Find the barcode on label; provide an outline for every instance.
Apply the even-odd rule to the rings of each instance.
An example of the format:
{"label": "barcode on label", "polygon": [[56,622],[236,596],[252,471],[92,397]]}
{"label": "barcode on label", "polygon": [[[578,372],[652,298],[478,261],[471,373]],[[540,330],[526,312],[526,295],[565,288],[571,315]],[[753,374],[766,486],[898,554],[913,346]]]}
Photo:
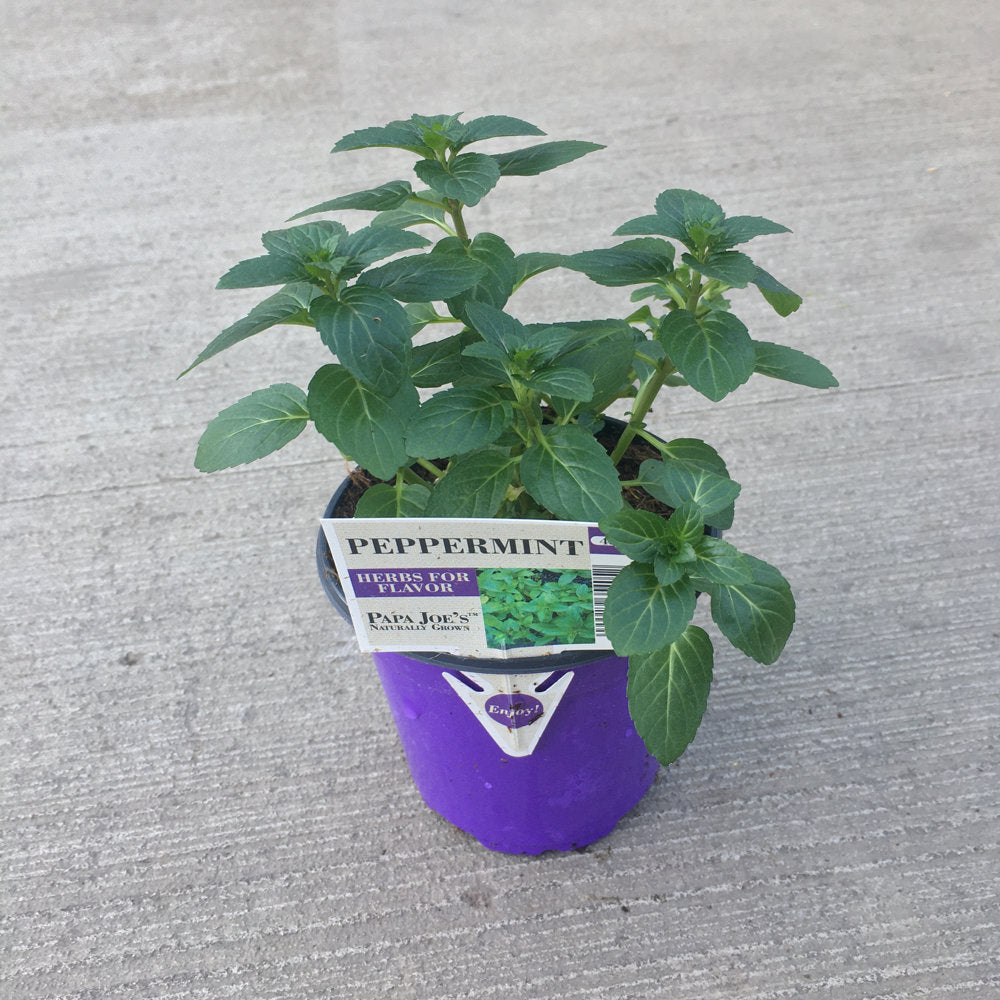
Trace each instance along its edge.
{"label": "barcode on label", "polygon": [[629,560],[623,557],[616,561],[613,557],[600,563],[592,562],[591,567],[595,634],[597,638],[605,638],[604,623],[604,612],[607,594],[612,582]]}

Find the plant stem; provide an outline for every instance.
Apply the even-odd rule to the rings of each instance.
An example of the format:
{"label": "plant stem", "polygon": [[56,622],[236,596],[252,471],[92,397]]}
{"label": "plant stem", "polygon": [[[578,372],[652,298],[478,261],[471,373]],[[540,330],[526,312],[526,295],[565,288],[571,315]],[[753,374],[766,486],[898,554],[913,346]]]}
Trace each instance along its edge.
{"label": "plant stem", "polygon": [[444,475],[444,471],[440,469],[432,463],[426,459],[418,458],[415,463],[430,472],[435,478],[435,480],[439,479]]}
{"label": "plant stem", "polygon": [[456,200],[448,198],[444,200],[448,210],[454,223],[456,235],[465,245],[469,245],[471,241],[465,225],[462,213],[462,204]]}
{"label": "plant stem", "polygon": [[635,399],[628,423],[610,457],[613,463],[617,465],[635,436],[642,428],[643,421],[666,378],[677,370],[668,357],[664,358],[646,383],[642,385]]}

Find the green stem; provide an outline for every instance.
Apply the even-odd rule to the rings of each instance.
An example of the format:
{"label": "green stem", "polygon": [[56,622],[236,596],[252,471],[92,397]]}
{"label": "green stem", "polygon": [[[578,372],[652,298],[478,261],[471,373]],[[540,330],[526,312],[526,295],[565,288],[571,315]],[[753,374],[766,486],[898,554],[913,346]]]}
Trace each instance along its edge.
{"label": "green stem", "polygon": [[668,358],[664,358],[646,383],[641,386],[634,402],[629,420],[611,456],[612,463],[617,465],[635,436],[642,430],[643,421],[666,378],[677,370]]}
{"label": "green stem", "polygon": [[428,471],[435,477],[435,480],[439,479],[444,475],[444,471],[440,469],[428,460],[420,458],[418,458],[415,463]]}
{"label": "green stem", "polygon": [[456,235],[467,247],[471,242],[464,221],[462,213],[462,207],[461,203],[454,199],[445,199],[445,203],[448,211],[454,223]]}

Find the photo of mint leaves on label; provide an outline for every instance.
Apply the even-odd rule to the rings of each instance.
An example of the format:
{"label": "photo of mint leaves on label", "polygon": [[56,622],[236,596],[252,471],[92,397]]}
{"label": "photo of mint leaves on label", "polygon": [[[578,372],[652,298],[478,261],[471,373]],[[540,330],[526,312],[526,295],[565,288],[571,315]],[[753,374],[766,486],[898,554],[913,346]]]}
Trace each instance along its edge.
{"label": "photo of mint leaves on label", "polygon": [[484,615],[484,625],[489,649],[500,649],[533,646],[568,645],[595,641],[591,574],[586,570],[555,571],[544,569],[524,568],[516,569],[494,568],[477,570],[477,578]]}

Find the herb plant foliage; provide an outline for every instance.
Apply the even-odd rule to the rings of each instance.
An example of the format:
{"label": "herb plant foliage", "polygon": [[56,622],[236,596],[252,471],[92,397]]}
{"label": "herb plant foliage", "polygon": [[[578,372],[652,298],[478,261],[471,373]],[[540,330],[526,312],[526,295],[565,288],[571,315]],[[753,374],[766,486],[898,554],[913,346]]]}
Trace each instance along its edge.
{"label": "herb plant foliage", "polygon": [[[458,115],[418,116],[352,132],[335,144],[334,153],[384,146],[415,154],[414,179],[395,179],[312,206],[261,238],[265,254],[239,262],[221,278],[218,288],[279,287],[212,341],[187,370],[276,324],[312,326],[335,359],[319,368],[305,388],[283,383],[259,389],[219,413],[199,442],[195,465],[206,473],[256,460],[291,442],[310,422],[337,448],[382,481],[361,497],[358,516],[552,518],[598,522],[609,541],[632,560],[613,582],[607,597],[604,628],[618,655],[629,656],[629,711],[646,745],[664,764],[677,758],[693,738],[705,708],[713,672],[713,642],[692,620],[698,591],[710,595],[712,619],[731,644],[763,664],[777,659],[794,624],[794,600],[780,571],[705,530],[730,528],[740,488],[713,447],[693,437],[662,441],[647,432],[645,418],[662,391],[693,391],[719,401],[757,374],[820,389],[838,384],[824,364],[793,348],[754,338],[730,308],[729,292],[754,286],[781,318],[796,311],[802,300],[740,249],[756,238],[789,231],[766,218],[726,214],[718,203],[691,190],[668,189],[657,197],[652,211],[619,225],[616,245],[573,254],[514,251],[499,234],[469,231],[466,216],[505,177],[539,175],[603,147],[588,141],[541,141],[500,153],[474,152],[475,143],[500,137],[541,137],[538,127],[507,115],[461,121]],[[515,317],[509,300],[524,283],[558,266],[580,272],[598,284],[632,290],[624,317],[532,324]],[[562,581],[525,619],[526,635],[509,637],[507,645],[542,643],[546,600],[571,608],[577,582]],[[609,406],[626,400],[629,419],[610,454],[595,438]],[[652,445],[659,457],[642,462],[636,479],[621,479],[618,464],[636,436]],[[624,504],[623,489],[640,487],[674,511],[666,518]],[[371,212],[370,222],[357,230],[316,216],[345,210]],[[490,578],[491,599],[502,602],[506,581]],[[582,613],[571,629],[593,627]]]}

